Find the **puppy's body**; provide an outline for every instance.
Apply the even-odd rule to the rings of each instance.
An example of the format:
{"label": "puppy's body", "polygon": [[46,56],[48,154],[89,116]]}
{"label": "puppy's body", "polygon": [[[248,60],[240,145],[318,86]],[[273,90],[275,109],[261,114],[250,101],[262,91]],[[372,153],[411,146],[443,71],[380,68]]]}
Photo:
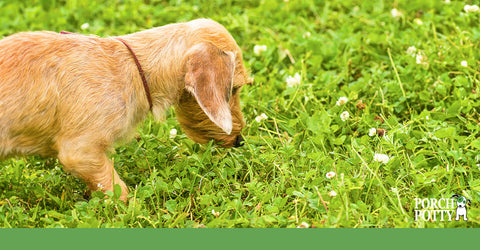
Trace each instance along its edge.
{"label": "puppy's body", "polygon": [[[122,186],[122,199],[126,198],[128,189],[118,176],[105,153],[110,150],[113,144],[131,135],[137,124],[145,118],[150,108],[138,70],[130,53],[124,44],[114,38],[102,38],[72,34],[66,35],[53,32],[27,32],[13,35],[0,40],[0,158],[29,154],[58,157],[66,170],[83,179],[91,189],[113,190],[113,183]],[[198,142],[204,143],[211,139],[222,142],[227,146],[232,146],[244,125],[239,105],[238,93],[231,94],[248,81],[242,61],[241,52],[233,39],[222,26],[211,20],[201,19],[186,23],[174,24],[119,37],[130,45],[144,70],[153,101],[152,113],[159,120],[169,106],[175,105],[179,121],[189,137]]]}

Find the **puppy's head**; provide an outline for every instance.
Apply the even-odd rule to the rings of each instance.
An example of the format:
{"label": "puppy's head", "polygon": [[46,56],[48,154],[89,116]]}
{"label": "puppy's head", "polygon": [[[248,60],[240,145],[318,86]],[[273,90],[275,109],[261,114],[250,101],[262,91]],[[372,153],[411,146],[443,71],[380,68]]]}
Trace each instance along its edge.
{"label": "puppy's head", "polygon": [[465,207],[467,202],[465,197],[463,196],[459,196],[457,199],[457,206],[461,208]]}
{"label": "puppy's head", "polygon": [[185,64],[186,71],[185,78],[185,87],[180,97],[179,101],[175,107],[177,118],[188,137],[199,143],[206,143],[212,139],[226,147],[239,146],[243,139],[240,134],[245,124],[240,105],[239,93],[242,86],[250,81],[246,74],[242,59],[241,51],[237,47],[229,51],[221,49],[214,44],[209,42],[202,42],[191,47],[187,52]]}
{"label": "puppy's head", "polygon": [[455,198],[456,199],[457,207],[461,208],[466,207],[467,203],[470,204],[471,204],[471,201],[463,196],[462,196],[455,194],[451,196],[451,198]]}

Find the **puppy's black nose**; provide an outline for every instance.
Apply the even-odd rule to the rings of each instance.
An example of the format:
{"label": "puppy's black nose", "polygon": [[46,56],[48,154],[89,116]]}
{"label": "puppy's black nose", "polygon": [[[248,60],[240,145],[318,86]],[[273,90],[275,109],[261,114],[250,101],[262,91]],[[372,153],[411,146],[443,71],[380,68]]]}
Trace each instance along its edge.
{"label": "puppy's black nose", "polygon": [[244,139],[241,135],[238,135],[235,140],[234,143],[234,147],[239,147],[243,145]]}

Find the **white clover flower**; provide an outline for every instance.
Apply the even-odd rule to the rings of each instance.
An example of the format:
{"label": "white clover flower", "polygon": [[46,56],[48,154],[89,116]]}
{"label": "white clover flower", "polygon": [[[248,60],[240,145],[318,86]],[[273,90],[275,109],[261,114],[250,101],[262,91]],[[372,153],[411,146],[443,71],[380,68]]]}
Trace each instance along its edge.
{"label": "white clover flower", "polygon": [[303,35],[303,37],[304,39],[310,37],[311,35],[311,33],[309,32],[305,32]]}
{"label": "white clover flower", "polygon": [[391,11],[391,15],[395,18],[401,17],[402,15],[402,13],[398,10],[395,8],[394,7]]}
{"label": "white clover flower", "polygon": [[89,27],[89,23],[85,23],[81,25],[81,29],[84,30],[88,29]]}
{"label": "white clover flower", "polygon": [[298,226],[296,227],[299,228],[309,228],[310,226],[308,223],[304,222],[303,222]]}
{"label": "white clover flower", "polygon": [[385,155],[386,154],[381,154],[375,153],[374,156],[374,161],[386,164],[388,163],[390,159],[389,156]]}
{"label": "white clover flower", "polygon": [[169,134],[169,138],[172,139],[176,137],[177,135],[177,131],[174,127],[173,130],[172,128]]}
{"label": "white clover flower", "polygon": [[255,45],[254,48],[254,54],[258,56],[262,53],[266,51],[267,50],[267,46],[265,45]]}
{"label": "white clover flower", "polygon": [[424,54],[422,51],[419,51],[416,55],[416,63],[419,64],[424,65],[428,65],[428,59]]}
{"label": "white clover flower", "polygon": [[343,111],[345,112],[341,113],[340,117],[342,121],[344,121],[348,120],[349,116],[349,112],[347,111]]}
{"label": "white clover flower", "polygon": [[372,136],[376,135],[377,132],[375,128],[370,128],[372,129],[369,129],[368,135],[372,137]]}
{"label": "white clover flower", "polygon": [[98,183],[97,186],[98,190],[101,191],[105,190],[104,186],[100,183]]}
{"label": "white clover flower", "polygon": [[336,103],[337,106],[340,106],[348,102],[348,98],[343,96],[344,97],[340,97],[338,101]]}
{"label": "white clover flower", "polygon": [[415,56],[417,50],[415,46],[410,46],[407,50],[407,51],[406,53],[412,56]]}
{"label": "white clover flower", "polygon": [[337,193],[336,192],[332,190],[333,191],[331,191],[327,194],[331,197],[333,197],[337,196]]}
{"label": "white clover flower", "polygon": [[480,10],[479,6],[475,5],[465,5],[464,7],[464,11],[468,13],[471,12],[479,12]]}
{"label": "white clover flower", "polygon": [[418,53],[416,56],[416,62],[417,64],[421,64],[423,60],[423,57],[421,53]]}
{"label": "white clover flower", "polygon": [[211,210],[212,213],[215,217],[219,217],[220,215],[220,213],[216,211],[213,209],[212,208],[212,212]]}
{"label": "white clover flower", "polygon": [[326,176],[327,179],[331,179],[331,178],[335,177],[336,173],[335,175],[335,172],[331,171],[327,173]]}
{"label": "white clover flower", "polygon": [[299,83],[300,85],[301,79],[301,75],[298,73],[297,73],[292,77],[293,76],[288,76],[286,80],[288,88],[289,87],[294,87],[298,85]]}
{"label": "white clover flower", "polygon": [[413,20],[415,21],[414,22],[418,25],[423,25],[423,21],[421,19],[417,18]]}
{"label": "white clover flower", "polygon": [[262,113],[262,114],[256,117],[255,120],[259,123],[269,118],[268,117],[265,113]]}
{"label": "white clover flower", "polygon": [[450,4],[452,2],[449,0],[445,0],[444,3],[446,4]]}
{"label": "white clover flower", "polygon": [[461,61],[461,66],[466,67],[468,67],[468,64],[466,60],[462,60],[464,61]]}

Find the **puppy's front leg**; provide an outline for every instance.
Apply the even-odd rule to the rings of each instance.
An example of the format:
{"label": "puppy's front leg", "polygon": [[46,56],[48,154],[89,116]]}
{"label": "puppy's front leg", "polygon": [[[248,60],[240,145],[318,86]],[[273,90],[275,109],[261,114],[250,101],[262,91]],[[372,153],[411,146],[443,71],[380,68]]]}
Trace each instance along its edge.
{"label": "puppy's front leg", "polygon": [[120,178],[114,168],[112,163],[105,154],[105,149],[100,146],[96,147],[91,143],[85,143],[82,139],[70,140],[63,143],[60,147],[58,158],[64,166],[65,170],[82,179],[88,186],[90,190],[94,191],[98,190],[103,191],[113,191],[114,184],[119,184],[122,190],[120,198],[121,200],[125,201],[128,194],[128,189],[124,182]]}

